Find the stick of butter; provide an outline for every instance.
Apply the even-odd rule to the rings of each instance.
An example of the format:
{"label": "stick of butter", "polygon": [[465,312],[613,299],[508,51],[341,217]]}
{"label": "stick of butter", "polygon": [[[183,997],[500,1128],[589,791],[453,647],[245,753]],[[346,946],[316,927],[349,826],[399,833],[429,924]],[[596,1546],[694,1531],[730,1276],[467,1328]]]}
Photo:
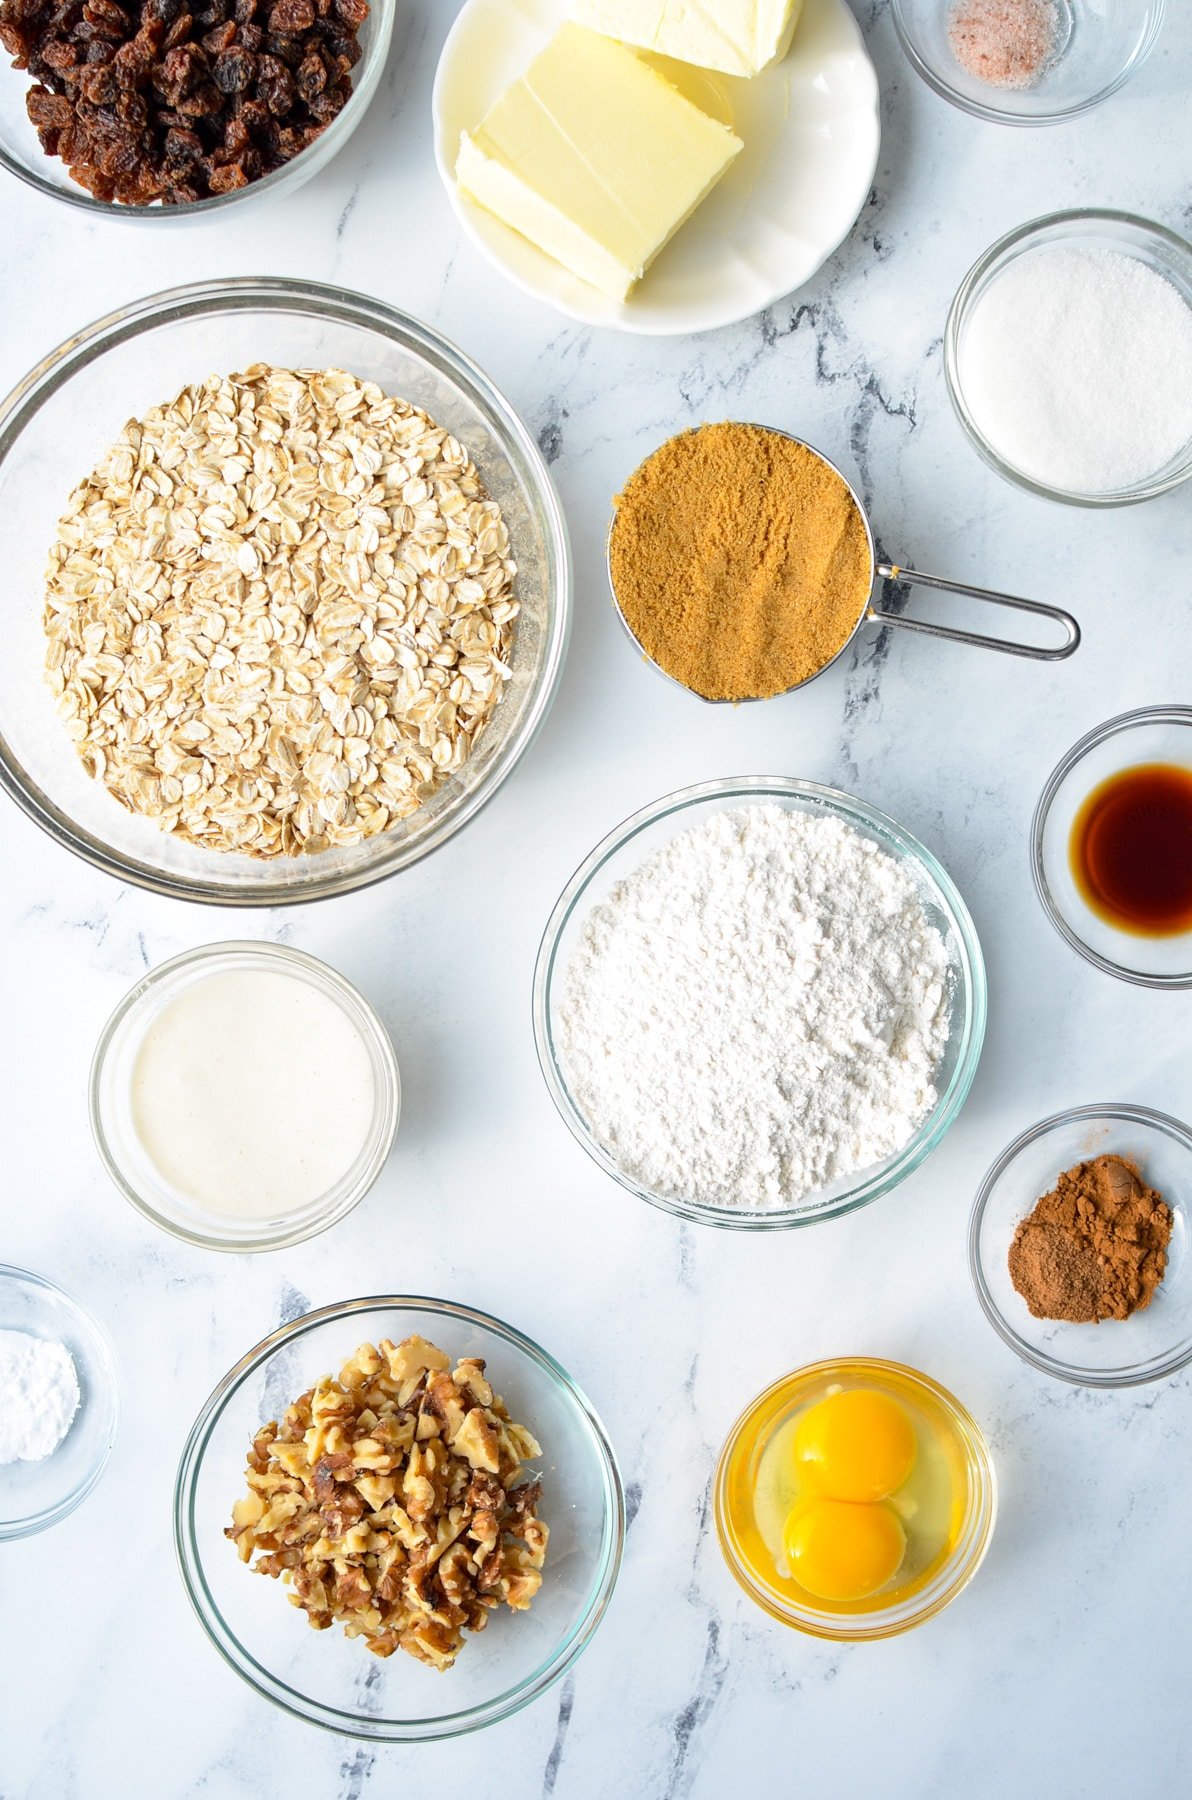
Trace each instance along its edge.
{"label": "stick of butter", "polygon": [[523,75],[508,88],[475,131],[463,133],[455,172],[462,191],[582,278],[619,300],[625,298],[652,260],[712,189],[743,145],[730,129],[705,114],[624,45],[571,22],[564,24]]}
{"label": "stick of butter", "polygon": [[787,52],[803,6],[803,0],[572,0],[572,17],[587,27],[645,49],[736,76],[751,77]]}

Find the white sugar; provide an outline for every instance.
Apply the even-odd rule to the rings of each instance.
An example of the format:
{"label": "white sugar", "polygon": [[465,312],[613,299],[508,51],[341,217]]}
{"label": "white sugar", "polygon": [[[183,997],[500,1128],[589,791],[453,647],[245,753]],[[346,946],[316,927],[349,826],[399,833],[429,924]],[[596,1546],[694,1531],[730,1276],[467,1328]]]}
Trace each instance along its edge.
{"label": "white sugar", "polygon": [[1113,493],[1155,475],[1192,440],[1192,310],[1174,285],[1134,257],[1106,249],[1048,246],[1025,252],[992,282],[971,311],[960,354],[960,381],[973,419],[994,450],[1018,471],[1046,485],[1089,495]]}

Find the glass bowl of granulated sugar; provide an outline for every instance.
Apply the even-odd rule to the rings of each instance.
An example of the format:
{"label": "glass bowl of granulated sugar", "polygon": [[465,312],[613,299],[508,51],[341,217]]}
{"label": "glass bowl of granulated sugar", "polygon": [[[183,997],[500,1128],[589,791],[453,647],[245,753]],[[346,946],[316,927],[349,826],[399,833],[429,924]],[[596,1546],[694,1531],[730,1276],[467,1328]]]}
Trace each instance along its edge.
{"label": "glass bowl of granulated sugar", "polygon": [[551,1096],[572,1133],[601,1169],[637,1196],[684,1219],[730,1228],[773,1230],[809,1224],[857,1209],[894,1188],[932,1152],[959,1113],[976,1072],[986,1021],[986,982],[979,942],[966,906],[941,864],[899,825],[861,800],[814,783],[779,777],[750,777],[691,786],[648,805],[609,833],[568,881],[546,926],[535,970],[533,1008],[538,1057]]}
{"label": "glass bowl of granulated sugar", "polygon": [[1192,244],[1163,226],[1127,213],[1084,209],[1051,214],[1019,227],[992,245],[970,270],[952,302],[944,337],[944,374],[957,419],[977,451],[1002,477],[1046,498],[1088,508],[1127,505],[1158,496],[1192,477]]}

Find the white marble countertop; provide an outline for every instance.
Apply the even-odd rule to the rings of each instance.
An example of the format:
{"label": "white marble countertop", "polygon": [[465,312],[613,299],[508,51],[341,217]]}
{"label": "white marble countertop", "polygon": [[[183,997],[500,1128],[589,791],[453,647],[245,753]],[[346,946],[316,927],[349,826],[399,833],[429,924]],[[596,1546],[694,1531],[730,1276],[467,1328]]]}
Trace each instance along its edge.
{"label": "white marble countertop", "polygon": [[[1000,232],[1047,209],[1090,203],[1136,209],[1185,232],[1192,223],[1187,151],[1192,31],[1177,5],[1151,63],[1107,106],[1064,128],[1019,132],[976,123],[931,95],[904,65],[882,0],[857,5],[882,80],[885,136],[875,194],[848,243],[806,291],[741,327],[690,340],[637,340],[574,328],[502,284],[460,240],[429,155],[428,96],[453,0],[403,0],[384,89],[345,153],[293,199],[185,232],[93,222],[4,182],[2,388],[72,330],[122,301],[199,276],[297,273],[371,291],[433,322],[481,363],[526,417],[553,464],[577,550],[577,618],[565,679],[541,739],[494,803],[444,850],[386,884],[325,906],[233,917],[125,889],[63,853],[6,803],[0,812],[4,1058],[2,1259],[44,1272],[85,1296],[111,1327],[127,1378],[123,1427],[103,1483],[58,1529],[0,1550],[0,1793],[4,1800],[219,1800],[419,1794],[665,1800],[743,1790],[898,1799],[1189,1793],[1192,1730],[1181,1690],[1192,1616],[1192,1539],[1185,1527],[1192,1379],[1105,1395],[1063,1388],[1023,1366],[985,1324],[966,1274],[966,1214],[983,1171],[1012,1135],[1052,1109],[1126,1098],[1187,1115],[1188,996],[1131,989],[1086,967],[1049,927],[1030,889],[1026,827],[1043,778],[1070,742],[1101,719],[1133,705],[1180,699],[1192,547],[1192,488],[1136,510],[1096,515],[1049,506],[997,481],[962,440],[945,395],[939,346],[949,297],[972,260]],[[609,1183],[568,1136],[540,1082],[529,1027],[530,976],[541,926],[563,881],[600,835],[636,806],[689,781],[748,771],[795,774],[847,787],[893,814],[942,858],[968,900],[985,946],[992,994],[988,1045],[968,1106],[941,1150],[903,1188],[850,1219],[765,1240],[678,1226]],[[332,1738],[273,1711],[223,1666],[189,1613],[170,1547],[170,1497],[177,1453],[195,1409],[245,1347],[306,1306],[387,1288],[443,1294],[507,1317],[552,1350],[588,1390],[619,1451],[632,1516],[620,1583],[598,1637],[567,1679],[511,1723],[454,1744],[379,1750]],[[339,965],[381,1008],[403,1063],[406,1110],[393,1157],[366,1203],[331,1233],[285,1253],[235,1259],[188,1249],[143,1223],[102,1175],[87,1132],[85,1073],[102,1020],[141,970],[188,946],[234,934],[284,938]],[[646,451],[679,426],[731,415],[794,426],[857,475],[887,554],[1071,606],[1086,630],[1077,658],[1047,666],[874,632],[808,692],[764,707],[704,709],[628,655],[605,592],[601,551],[610,494]],[[987,1564],[957,1603],[922,1630],[876,1646],[833,1649],[769,1623],[733,1585],[709,1529],[706,1483],[724,1431],[748,1397],[782,1370],[830,1353],[876,1353],[912,1362],[953,1388],[987,1431],[999,1472],[1002,1511]]]}

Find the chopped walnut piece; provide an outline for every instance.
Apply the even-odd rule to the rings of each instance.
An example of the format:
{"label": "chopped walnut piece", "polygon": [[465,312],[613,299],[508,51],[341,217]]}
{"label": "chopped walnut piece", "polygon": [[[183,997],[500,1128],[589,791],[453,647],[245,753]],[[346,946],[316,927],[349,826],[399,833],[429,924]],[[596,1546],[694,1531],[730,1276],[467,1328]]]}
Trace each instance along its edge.
{"label": "chopped walnut piece", "polygon": [[289,1598],[319,1631],[336,1621],[380,1657],[399,1649],[439,1669],[451,1667],[468,1633],[484,1629],[494,1607],[526,1608],[540,1588],[549,1528],[536,1516],[542,1485],[536,1478],[513,1485],[526,1462],[542,1453],[527,1429],[513,1421],[475,1358],[452,1364],[437,1347],[414,1335],[398,1344],[361,1345],[336,1377],[326,1376],[254,1436],[247,1462],[248,1493],[233,1506],[228,1535],[243,1562],[289,1585]]}

